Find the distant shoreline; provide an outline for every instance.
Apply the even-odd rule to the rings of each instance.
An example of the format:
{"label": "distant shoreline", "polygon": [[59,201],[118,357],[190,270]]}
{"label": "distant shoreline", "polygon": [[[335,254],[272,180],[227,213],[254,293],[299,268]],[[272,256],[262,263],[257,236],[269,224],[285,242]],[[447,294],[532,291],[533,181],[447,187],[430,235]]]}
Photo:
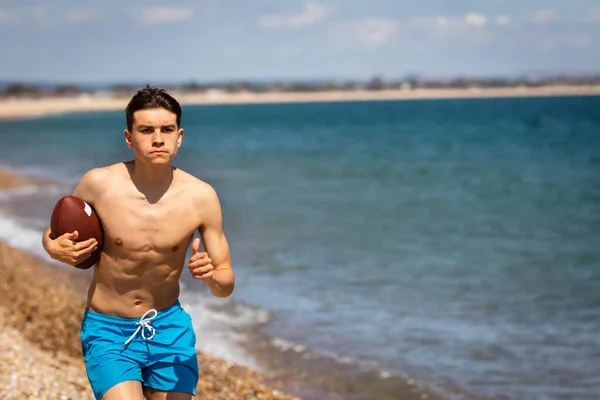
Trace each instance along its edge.
{"label": "distant shoreline", "polygon": [[[269,103],[339,102],[354,101],[402,100],[492,98],[527,97],[576,96],[591,96],[600,95],[600,85],[588,86],[554,86],[499,88],[432,89],[394,90],[369,91],[365,90],[345,91],[299,92],[230,93],[217,91],[209,91],[201,93],[184,93],[175,91],[171,93],[184,105],[254,104]],[[87,95],[83,95],[75,97],[45,97],[38,99],[6,99],[0,100],[0,119],[14,119],[34,117],[66,113],[117,110],[124,109],[130,97],[94,97]]]}

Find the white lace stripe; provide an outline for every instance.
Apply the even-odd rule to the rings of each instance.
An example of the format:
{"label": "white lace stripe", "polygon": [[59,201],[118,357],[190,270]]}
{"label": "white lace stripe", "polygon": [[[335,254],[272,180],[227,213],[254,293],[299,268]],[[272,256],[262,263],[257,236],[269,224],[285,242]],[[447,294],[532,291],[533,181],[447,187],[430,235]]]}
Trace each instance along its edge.
{"label": "white lace stripe", "polygon": [[[151,323],[152,319],[154,319],[157,315],[157,311],[154,309],[150,309],[141,317],[139,321],[135,323],[137,327],[136,331],[129,338],[121,347],[123,347],[133,340],[133,339],[141,329],[141,335],[143,339],[148,340],[152,339],[155,334],[155,330]],[[150,333],[150,337],[146,337],[146,329]],[[155,314],[149,317],[148,314],[150,314],[153,313]]]}

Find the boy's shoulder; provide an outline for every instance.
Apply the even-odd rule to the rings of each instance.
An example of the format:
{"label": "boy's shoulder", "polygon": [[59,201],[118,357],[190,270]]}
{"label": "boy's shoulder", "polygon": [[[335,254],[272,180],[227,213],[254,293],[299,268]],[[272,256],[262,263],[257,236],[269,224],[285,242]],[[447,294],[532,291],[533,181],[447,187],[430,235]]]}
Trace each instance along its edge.
{"label": "boy's shoulder", "polygon": [[180,185],[186,189],[190,194],[198,199],[208,199],[216,197],[216,191],[211,184],[201,179],[194,175],[183,170],[178,168],[175,172]]}

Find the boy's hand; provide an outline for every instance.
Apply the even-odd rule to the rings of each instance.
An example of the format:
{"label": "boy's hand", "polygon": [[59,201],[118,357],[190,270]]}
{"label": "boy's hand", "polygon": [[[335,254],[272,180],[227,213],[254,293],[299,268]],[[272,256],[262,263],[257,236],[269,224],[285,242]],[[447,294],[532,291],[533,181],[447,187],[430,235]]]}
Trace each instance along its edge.
{"label": "boy's hand", "polygon": [[79,235],[77,231],[70,233],[66,233],[50,242],[47,250],[49,255],[55,260],[74,266],[86,260],[97,247],[98,243],[96,239],[92,238],[82,242],[76,242]]}
{"label": "boy's hand", "polygon": [[199,252],[200,240],[199,238],[195,238],[192,244],[192,256],[188,263],[188,268],[190,271],[193,278],[201,280],[207,282],[214,280],[215,273],[214,268],[212,264],[212,260],[208,256],[207,252]]}

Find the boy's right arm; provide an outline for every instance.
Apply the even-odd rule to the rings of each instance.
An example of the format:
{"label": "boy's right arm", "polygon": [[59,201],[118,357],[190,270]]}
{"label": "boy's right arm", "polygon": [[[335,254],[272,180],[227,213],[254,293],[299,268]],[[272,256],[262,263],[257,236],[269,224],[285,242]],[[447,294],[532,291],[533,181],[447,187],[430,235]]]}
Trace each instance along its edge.
{"label": "boy's right arm", "polygon": [[[89,257],[96,248],[98,243],[94,238],[81,242],[77,242],[78,232],[68,232],[57,238],[51,238],[51,227],[49,225],[44,232],[42,238],[42,245],[51,258],[73,266],[82,262]],[[99,185],[105,177],[106,171],[102,169],[92,169],[83,176],[73,194],[75,196],[80,198],[93,206],[97,198],[97,194],[101,192]]]}

